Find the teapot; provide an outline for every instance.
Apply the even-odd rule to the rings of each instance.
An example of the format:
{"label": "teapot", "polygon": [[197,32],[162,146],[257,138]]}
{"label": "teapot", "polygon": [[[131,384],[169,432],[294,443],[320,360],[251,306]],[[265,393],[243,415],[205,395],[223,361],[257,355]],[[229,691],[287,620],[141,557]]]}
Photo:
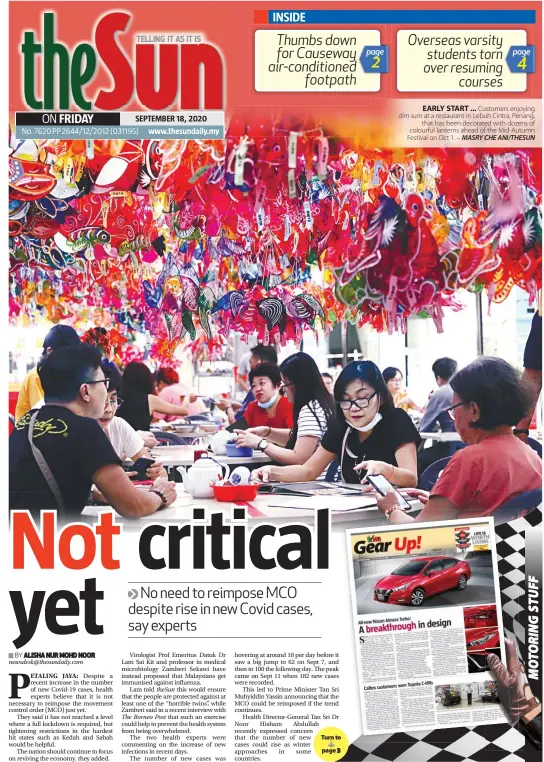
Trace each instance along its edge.
{"label": "teapot", "polygon": [[220,479],[227,479],[231,470],[227,465],[223,465],[208,457],[201,457],[188,469],[181,467],[176,468],[182,477],[184,489],[195,498],[208,498],[213,497],[213,484],[217,483]]}
{"label": "teapot", "polygon": [[212,450],[215,455],[226,455],[225,445],[230,442],[235,440],[237,436],[233,433],[225,430],[217,433],[211,438],[210,445]]}

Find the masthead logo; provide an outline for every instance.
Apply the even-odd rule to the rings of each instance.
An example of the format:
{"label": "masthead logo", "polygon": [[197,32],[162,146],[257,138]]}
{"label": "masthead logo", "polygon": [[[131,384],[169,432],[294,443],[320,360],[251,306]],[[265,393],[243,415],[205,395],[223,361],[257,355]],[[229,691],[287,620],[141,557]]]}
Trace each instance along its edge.
{"label": "masthead logo", "polygon": [[[223,63],[220,53],[213,45],[206,43],[199,44],[170,42],[154,44],[134,43],[132,61],[120,44],[132,21],[131,13],[116,10],[101,17],[95,27],[93,43],[80,41],[72,50],[64,43],[55,38],[55,12],[43,12],[41,39],[36,39],[35,30],[25,30],[21,47],[23,62],[23,87],[24,99],[30,110],[68,110],[73,104],[84,110],[95,108],[110,111],[122,110],[134,99],[144,108],[155,111],[172,108],[178,110],[223,109]],[[86,96],[86,89],[102,68],[109,73],[112,83],[111,89],[99,89],[92,103]],[[204,72],[202,92],[200,74],[202,68]],[[37,80],[37,71],[41,72],[41,84]]]}

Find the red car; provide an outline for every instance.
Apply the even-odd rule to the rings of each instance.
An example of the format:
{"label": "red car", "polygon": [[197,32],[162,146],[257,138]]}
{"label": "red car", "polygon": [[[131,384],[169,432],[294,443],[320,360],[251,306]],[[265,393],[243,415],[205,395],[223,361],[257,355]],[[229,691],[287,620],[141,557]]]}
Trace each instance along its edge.
{"label": "red car", "polygon": [[464,609],[464,623],[465,629],[468,629],[480,627],[496,627],[498,624],[497,613],[495,605],[482,605],[478,606],[468,607]]}
{"label": "red car", "polygon": [[471,570],[469,564],[463,560],[445,556],[433,556],[429,557],[409,560],[376,583],[374,590],[374,600],[381,602],[396,604],[410,604],[414,606],[421,606],[427,597],[438,594],[450,589],[464,589],[471,575]]}
{"label": "red car", "polygon": [[484,628],[478,628],[467,630],[465,631],[467,652],[482,652],[491,649],[499,648],[500,644],[498,628],[494,627],[486,627]]}

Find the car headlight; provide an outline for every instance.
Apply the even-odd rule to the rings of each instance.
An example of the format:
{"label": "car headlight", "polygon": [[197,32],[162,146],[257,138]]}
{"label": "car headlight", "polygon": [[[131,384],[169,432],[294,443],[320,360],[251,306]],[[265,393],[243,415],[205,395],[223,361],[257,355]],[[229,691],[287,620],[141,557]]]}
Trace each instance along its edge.
{"label": "car headlight", "polygon": [[392,592],[405,590],[408,586],[408,583],[405,584],[397,587],[392,588]]}
{"label": "car headlight", "polygon": [[495,637],[495,633],[491,633],[491,634],[486,635],[482,638],[468,642],[467,646],[471,647],[477,645],[481,645],[487,642],[491,639]]}

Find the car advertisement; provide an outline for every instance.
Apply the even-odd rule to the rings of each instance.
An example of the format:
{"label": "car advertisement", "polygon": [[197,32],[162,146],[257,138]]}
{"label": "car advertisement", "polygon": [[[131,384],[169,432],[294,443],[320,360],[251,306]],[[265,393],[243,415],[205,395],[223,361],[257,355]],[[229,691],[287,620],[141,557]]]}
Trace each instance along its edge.
{"label": "car advertisement", "polygon": [[492,654],[504,659],[504,645],[496,560],[491,518],[470,519],[463,527],[453,521],[422,524],[415,531],[411,526],[347,531],[348,555],[351,568],[351,589],[358,658],[358,672],[364,733],[369,735],[392,731],[427,729],[446,726],[464,726],[505,722],[505,716],[498,700],[497,688],[486,659]]}

